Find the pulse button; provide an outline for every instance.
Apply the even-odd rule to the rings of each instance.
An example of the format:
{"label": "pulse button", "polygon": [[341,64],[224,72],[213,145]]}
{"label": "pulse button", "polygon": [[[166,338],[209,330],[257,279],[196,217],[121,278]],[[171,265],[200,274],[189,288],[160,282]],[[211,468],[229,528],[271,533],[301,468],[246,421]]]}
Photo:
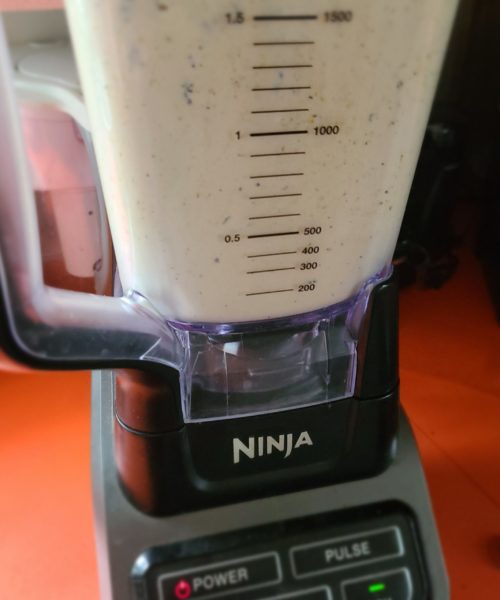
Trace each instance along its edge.
{"label": "pulse button", "polygon": [[298,579],[315,576],[319,574],[343,570],[352,567],[373,563],[390,558],[395,558],[404,554],[404,548],[401,533],[397,526],[390,527],[323,540],[293,547],[290,551],[293,575]]}
{"label": "pulse button", "polygon": [[413,597],[413,588],[410,571],[406,568],[396,570],[362,577],[342,582],[341,586],[342,594],[342,600],[411,600]]}
{"label": "pulse button", "polygon": [[267,553],[200,566],[186,568],[160,574],[158,578],[158,585],[161,600],[178,600],[213,599],[225,596],[235,598],[237,594],[244,591],[267,587],[281,582],[282,574],[279,556],[273,552]]}

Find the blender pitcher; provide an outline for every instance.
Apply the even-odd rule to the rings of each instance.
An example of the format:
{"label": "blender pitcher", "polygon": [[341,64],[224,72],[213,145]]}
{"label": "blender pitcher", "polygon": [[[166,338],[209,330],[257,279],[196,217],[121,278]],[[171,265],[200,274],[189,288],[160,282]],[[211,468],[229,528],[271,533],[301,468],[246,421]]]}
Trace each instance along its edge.
{"label": "blender pitcher", "polygon": [[[88,116],[91,135],[116,257],[115,297],[49,288],[41,270],[37,222],[4,44],[2,48],[2,125],[3,134],[1,208],[2,280],[6,343],[24,361],[66,368],[132,368],[155,373],[149,377],[120,370],[116,378],[115,431],[117,466],[124,490],[142,511],[164,514],[315,483],[367,476],[383,469],[391,458],[397,423],[398,398],[396,297],[390,264],[454,14],[456,1],[347,0],[338,11],[323,0],[261,0],[210,2],[200,0],[136,3],[67,0],[66,8]],[[61,107],[59,94],[50,102]]]}

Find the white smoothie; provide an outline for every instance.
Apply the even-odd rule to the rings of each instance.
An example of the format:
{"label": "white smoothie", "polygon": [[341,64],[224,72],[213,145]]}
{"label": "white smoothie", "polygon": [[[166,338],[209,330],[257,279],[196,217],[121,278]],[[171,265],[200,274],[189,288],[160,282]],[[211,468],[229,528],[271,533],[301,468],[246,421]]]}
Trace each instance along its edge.
{"label": "white smoothie", "polygon": [[319,309],[347,299],[391,261],[457,0],[344,0],[341,4],[323,0],[105,0],[66,0],[67,10],[90,118],[122,285],[143,295],[169,320],[224,323],[274,318]]}

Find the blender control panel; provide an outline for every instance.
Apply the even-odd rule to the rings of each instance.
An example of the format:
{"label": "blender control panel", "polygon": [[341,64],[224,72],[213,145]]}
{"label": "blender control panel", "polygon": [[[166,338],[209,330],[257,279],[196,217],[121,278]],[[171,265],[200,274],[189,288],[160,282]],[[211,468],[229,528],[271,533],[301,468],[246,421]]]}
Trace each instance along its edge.
{"label": "blender control panel", "polygon": [[138,558],[132,571],[131,581],[136,600],[174,600],[231,598],[245,600],[283,600],[290,599],[327,600],[423,600],[428,597],[428,587],[413,518],[402,510],[361,518],[357,515],[348,517],[333,513],[245,530],[148,550]]}

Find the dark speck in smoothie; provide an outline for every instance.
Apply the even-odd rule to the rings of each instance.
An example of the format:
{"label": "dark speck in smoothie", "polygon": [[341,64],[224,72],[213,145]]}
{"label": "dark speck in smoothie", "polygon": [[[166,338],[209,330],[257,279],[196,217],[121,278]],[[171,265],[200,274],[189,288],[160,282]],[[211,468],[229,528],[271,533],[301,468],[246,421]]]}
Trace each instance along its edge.
{"label": "dark speck in smoothie", "polygon": [[186,82],[185,81],[182,85],[183,95],[184,99],[188,105],[192,105],[192,96],[194,87],[192,83]]}

